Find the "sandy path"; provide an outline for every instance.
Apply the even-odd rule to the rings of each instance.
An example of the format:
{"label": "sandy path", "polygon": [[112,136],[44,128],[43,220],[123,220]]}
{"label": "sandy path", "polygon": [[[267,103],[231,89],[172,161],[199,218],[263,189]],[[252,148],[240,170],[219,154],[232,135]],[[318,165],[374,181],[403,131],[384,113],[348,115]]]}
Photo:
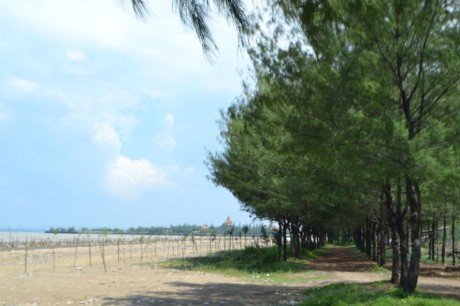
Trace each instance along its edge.
{"label": "sandy path", "polygon": [[[275,284],[269,275],[258,278],[237,278],[207,273],[160,268],[154,265],[139,265],[139,258],[133,255],[130,261],[126,253],[119,260],[114,247],[108,247],[107,252],[108,273],[104,272],[102,261],[95,248],[90,267],[87,254],[82,249],[77,256],[76,268],[74,268],[74,250],[70,248],[57,250],[56,268],[54,271],[51,250],[38,250],[30,251],[28,273],[24,274],[24,251],[10,251],[0,252],[0,305],[178,305],[289,305],[302,299],[302,293],[306,288],[315,287],[335,282],[369,282],[389,279],[389,272],[362,272],[374,264],[357,256],[348,248],[332,248],[329,253],[310,262],[305,272],[292,275],[298,281],[287,284]],[[420,290],[446,294],[460,300],[460,277],[420,277]]]}

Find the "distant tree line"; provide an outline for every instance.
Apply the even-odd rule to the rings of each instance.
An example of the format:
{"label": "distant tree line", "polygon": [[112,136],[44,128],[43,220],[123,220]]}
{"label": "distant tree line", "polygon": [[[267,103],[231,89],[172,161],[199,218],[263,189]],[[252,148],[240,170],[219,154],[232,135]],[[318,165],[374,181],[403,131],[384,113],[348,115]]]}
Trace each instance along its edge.
{"label": "distant tree line", "polygon": [[277,229],[270,224],[238,225],[229,225],[225,223],[218,226],[213,225],[207,226],[208,225],[203,226],[194,224],[170,225],[169,227],[159,226],[143,226],[131,227],[127,229],[104,227],[93,227],[95,228],[82,227],[79,229],[73,226],[68,228],[64,227],[51,227],[44,233],[65,234],[104,234],[127,235],[179,235],[216,236],[249,237],[255,238],[256,237],[267,239],[274,237]]}
{"label": "distant tree line", "polygon": [[63,227],[50,227],[49,230],[45,231],[45,233],[52,233],[56,234],[60,233],[73,234],[77,234],[78,232],[75,227],[71,226],[73,227],[67,227],[69,228]]}

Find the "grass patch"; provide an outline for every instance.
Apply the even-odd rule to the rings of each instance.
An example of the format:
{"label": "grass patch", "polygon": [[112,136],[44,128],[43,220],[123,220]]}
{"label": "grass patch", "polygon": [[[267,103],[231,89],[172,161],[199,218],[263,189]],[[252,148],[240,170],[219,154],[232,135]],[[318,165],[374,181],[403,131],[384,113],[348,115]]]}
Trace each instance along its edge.
{"label": "grass patch", "polygon": [[365,252],[362,251],[355,246],[354,245],[352,246],[347,247],[351,250],[352,254],[358,257],[360,257],[364,259],[368,259],[368,257]]}
{"label": "grass patch", "polygon": [[302,258],[309,259],[314,259],[318,257],[318,253],[317,250],[305,250],[302,255]]}
{"label": "grass patch", "polygon": [[246,278],[252,281],[260,281],[272,283],[296,283],[314,280],[321,280],[330,278],[332,273],[316,271],[308,271],[306,268],[307,258],[314,258],[317,256],[316,251],[310,251],[304,254],[304,258],[290,258],[286,261],[277,261],[277,247],[258,248],[254,247],[248,247],[243,250],[221,251],[208,256],[180,259],[171,259],[159,264],[164,267],[178,269],[194,270]]}
{"label": "grass patch", "polygon": [[455,300],[442,298],[438,296],[429,294],[417,293],[409,296],[403,293],[398,289],[391,286],[386,282],[377,282],[369,284],[347,284],[341,283],[308,290],[305,295],[305,300],[299,304],[303,306],[316,305],[335,305],[339,306],[346,305],[375,305],[380,306],[399,305],[436,306],[441,305],[450,306],[459,305],[458,301]]}
{"label": "grass patch", "polygon": [[330,253],[330,248],[333,246],[329,244],[327,244],[323,246],[315,249],[313,250],[304,249],[301,255],[302,259],[308,260],[309,259],[314,259],[318,257],[324,256]]}
{"label": "grass patch", "polygon": [[259,248],[253,247],[249,247],[243,250],[221,251],[211,255],[203,257],[199,257],[180,259],[169,260],[161,264],[167,267],[178,268],[184,268],[188,269],[221,272],[228,270],[236,270],[245,273],[253,274],[257,273],[290,272],[298,272],[305,271],[305,260],[291,258],[287,261],[277,261],[277,251],[276,247]]}
{"label": "grass patch", "polygon": [[[157,264],[164,267],[181,270],[191,270],[222,274],[224,275],[244,278],[250,281],[271,283],[278,284],[289,284],[320,280],[332,280],[334,273],[326,271],[310,270],[307,267],[308,260],[327,255],[331,252],[330,246],[326,245],[325,247],[314,250],[315,251],[304,250],[302,254],[302,258],[290,258],[286,261],[277,261],[277,247],[267,247],[263,248],[249,247],[243,250],[221,251],[207,256],[176,259],[171,259]],[[375,266],[363,272],[372,272],[389,273],[388,269]],[[346,246],[359,256],[366,257],[352,246]]]}
{"label": "grass patch", "polygon": [[369,272],[382,273],[386,273],[390,274],[391,272],[388,267],[378,266],[376,263],[375,265],[369,268],[370,269],[365,269],[365,272]]}
{"label": "grass patch", "polygon": [[315,257],[327,255],[330,251],[329,248],[330,250],[331,245],[327,244],[325,246],[318,248],[312,251],[310,251],[313,255],[312,259],[313,258],[317,258]]}

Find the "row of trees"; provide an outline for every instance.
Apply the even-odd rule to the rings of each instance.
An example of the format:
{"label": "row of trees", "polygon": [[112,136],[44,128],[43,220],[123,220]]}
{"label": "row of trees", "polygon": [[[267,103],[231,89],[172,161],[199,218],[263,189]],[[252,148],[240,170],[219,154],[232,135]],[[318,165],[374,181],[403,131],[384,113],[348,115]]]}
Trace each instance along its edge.
{"label": "row of trees", "polygon": [[52,233],[56,234],[60,233],[73,234],[79,233],[78,232],[75,227],[71,226],[73,227],[67,227],[69,228],[63,227],[50,227],[49,230],[45,231],[45,233]]}
{"label": "row of trees", "polygon": [[[377,232],[379,248],[384,253],[387,231],[392,240],[393,266],[392,280],[407,292],[414,292],[418,281],[422,241],[422,221],[431,219],[437,228],[440,220],[449,220],[455,225],[459,204],[460,189],[459,164],[460,62],[459,3],[455,1],[339,1],[295,0],[275,2],[265,11],[259,14],[257,21],[269,19],[269,27],[255,37],[256,44],[249,51],[254,67],[255,86],[246,85],[244,94],[222,115],[220,136],[224,145],[224,152],[209,153],[208,160],[212,181],[230,190],[240,201],[243,208],[255,216],[278,222],[285,245],[288,229],[294,255],[299,256],[301,246],[314,247],[333,237],[339,229],[345,237],[366,237],[361,230]],[[380,253],[380,264],[384,264],[384,255]]]}
{"label": "row of trees", "polygon": [[[356,226],[355,238],[360,237],[359,231],[364,224],[366,233],[378,230],[379,244],[383,250],[385,228],[389,227],[393,243],[394,267],[392,279],[400,279],[401,288],[412,293],[417,285],[421,252],[423,214],[431,216],[432,228],[450,218],[455,226],[458,199],[458,123],[459,103],[457,98],[459,86],[459,2],[454,0],[378,2],[372,1],[275,0],[268,3],[267,9],[255,23],[265,18],[273,31],[264,36],[261,26],[254,28],[258,34],[258,45],[250,51],[254,64],[257,87],[249,92],[224,115],[222,135],[227,150],[221,154],[210,154],[209,160],[212,176],[215,182],[228,188],[239,198],[245,208],[256,216],[277,221],[286,246],[286,233],[289,228],[295,256],[299,254],[300,240],[313,247],[332,236],[338,227]],[[217,50],[206,21],[211,8],[210,3],[236,27],[242,44],[250,31],[242,1],[204,1],[173,1],[183,22],[195,30],[207,55]],[[148,12],[144,0],[131,0],[135,12],[142,17]],[[349,236],[349,230],[344,230],[343,236]],[[290,41],[289,47],[279,48]]]}
{"label": "row of trees", "polygon": [[190,224],[174,225],[170,225],[169,227],[159,226],[145,226],[131,227],[127,229],[102,227],[91,228],[85,227],[78,229],[74,227],[50,227],[45,233],[64,234],[104,234],[127,235],[193,235],[218,236],[255,237],[260,237],[268,239],[276,230],[270,225],[262,224],[242,225],[240,224],[236,225],[224,223],[219,226],[212,225],[208,226],[202,226]]}

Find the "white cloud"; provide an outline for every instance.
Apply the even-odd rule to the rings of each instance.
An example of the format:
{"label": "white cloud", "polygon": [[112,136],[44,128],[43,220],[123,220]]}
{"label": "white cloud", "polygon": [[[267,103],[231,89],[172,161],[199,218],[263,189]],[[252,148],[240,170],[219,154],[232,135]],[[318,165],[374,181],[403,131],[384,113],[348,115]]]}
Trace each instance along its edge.
{"label": "white cloud", "polygon": [[30,93],[36,91],[39,87],[38,83],[30,80],[14,76],[10,78],[9,83],[9,84],[13,89],[27,93]]}
{"label": "white cloud", "polygon": [[[108,54],[114,50],[120,53],[141,59],[144,67],[155,67],[155,73],[158,78],[176,83],[187,82],[192,79],[210,91],[225,90],[239,91],[239,78],[234,66],[247,61],[236,51],[237,37],[235,31],[223,18],[217,18],[210,26],[219,49],[219,53],[214,62],[214,68],[205,58],[199,41],[194,32],[183,26],[177,13],[172,12],[170,2],[157,1],[148,4],[154,14],[147,22],[142,22],[136,19],[130,7],[123,9],[112,0],[90,1],[76,1],[46,0],[41,1],[25,0],[18,3],[0,2],[0,10],[13,17],[24,26],[28,26],[35,35],[46,35],[63,44],[70,44],[89,51],[102,51]],[[72,51],[67,54],[75,60],[87,55],[77,51]],[[151,73],[152,69],[148,69],[147,73]],[[83,74],[80,70],[75,74]]]}
{"label": "white cloud", "polygon": [[174,116],[170,113],[168,113],[165,117],[164,121],[166,124],[168,129],[172,129],[174,125],[175,120]]}
{"label": "white cloud", "polygon": [[68,52],[67,51],[67,56],[70,60],[74,61],[79,62],[85,61],[87,58],[87,56],[83,53],[77,50],[73,50]]}
{"label": "white cloud", "polygon": [[170,151],[176,148],[176,141],[172,134],[174,126],[175,120],[173,114],[169,113],[168,112],[164,119],[165,125],[165,129],[154,137],[154,142],[156,146],[165,151]]}
{"label": "white cloud", "polygon": [[97,144],[106,145],[107,145],[116,149],[117,151],[121,149],[122,145],[120,139],[120,138],[114,127],[109,124],[105,123],[104,124],[96,123],[95,126],[95,132],[94,139]]}
{"label": "white cloud", "polygon": [[173,136],[170,133],[166,132],[165,132],[156,136],[155,135],[154,141],[157,146],[161,149],[165,151],[169,151],[173,150],[176,146],[176,142]]}
{"label": "white cloud", "polygon": [[114,123],[107,122],[99,123],[94,123],[93,134],[93,139],[95,143],[105,149],[104,157],[106,163],[105,167],[106,171],[104,178],[104,186],[110,195],[124,199],[135,199],[144,191],[158,188],[162,188],[170,186],[169,176],[178,170],[174,167],[170,168],[160,166],[145,158],[140,158],[136,159],[123,155],[121,152],[123,145],[118,131],[113,125]]}
{"label": "white cloud", "polygon": [[119,155],[109,171],[107,178],[107,189],[113,194],[125,198],[135,198],[142,190],[167,186],[168,184],[167,174],[165,170],[146,159],[132,159],[123,155]]}
{"label": "white cloud", "polygon": [[[3,86],[29,93],[37,91],[46,95],[46,103],[60,103],[68,110],[59,117],[63,134],[68,130],[81,132],[91,143],[106,172],[102,172],[104,186],[115,196],[132,197],[146,190],[165,185],[169,178],[175,182],[180,171],[141,157],[146,156],[140,148],[128,147],[133,130],[142,123],[144,96],[150,97],[154,103],[163,103],[167,109],[174,109],[173,105],[184,103],[175,97],[186,92],[181,86],[195,89],[200,84],[212,90],[234,88],[234,65],[227,65],[229,61],[235,61],[235,40],[229,38],[229,27],[222,21],[223,26],[212,27],[221,52],[215,60],[214,66],[206,61],[198,40],[193,32],[184,29],[177,14],[172,14],[170,2],[151,2],[151,9],[155,13],[147,24],[136,20],[130,8],[123,10],[112,0],[91,1],[25,0],[20,2],[0,2],[0,15],[13,19],[33,37],[30,41],[46,42],[46,46],[52,46],[60,55],[48,63],[40,58],[36,65],[31,65],[32,76],[41,83],[22,78],[13,78]],[[174,114],[168,113],[164,118],[164,127],[157,131],[141,131],[159,148],[167,153],[176,148]],[[31,44],[27,50],[33,50],[31,58],[40,53],[37,45]],[[55,74],[70,69],[72,73],[71,77]],[[94,76],[90,78],[74,78],[73,75],[88,75],[90,71]],[[130,67],[117,73],[118,65],[122,67]],[[41,76],[37,69],[44,68]],[[80,63],[90,58],[91,62]],[[146,148],[151,151],[151,142]]]}
{"label": "white cloud", "polygon": [[118,48],[126,45],[126,38],[127,30],[120,25],[127,22],[134,24],[136,21],[132,15],[117,7],[116,2],[108,0],[94,1],[81,1],[71,2],[56,0],[46,0],[40,1],[26,0],[16,5],[8,3],[0,3],[0,7],[7,15],[12,16],[17,20],[32,27],[34,31],[48,34],[61,40],[76,44],[83,42],[89,42],[94,45],[114,47]]}

